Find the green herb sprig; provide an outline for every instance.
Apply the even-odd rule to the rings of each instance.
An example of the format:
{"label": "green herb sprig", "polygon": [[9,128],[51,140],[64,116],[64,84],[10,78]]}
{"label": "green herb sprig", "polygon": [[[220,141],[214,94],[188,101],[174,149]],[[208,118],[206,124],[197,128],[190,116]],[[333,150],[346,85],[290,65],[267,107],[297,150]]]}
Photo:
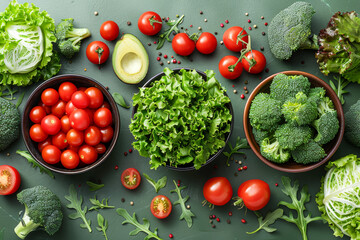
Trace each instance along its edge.
{"label": "green herb sprig", "polygon": [[55,177],[51,171],[41,165],[31,156],[29,152],[25,151],[17,150],[16,153],[27,159],[28,162],[31,163],[33,168],[39,168],[39,169],[41,173],[45,173],[51,177],[51,178],[55,178]]}
{"label": "green herb sprig", "polygon": [[258,219],[259,227],[253,231],[251,232],[245,232],[248,234],[253,234],[257,232],[262,229],[269,233],[273,232],[277,230],[276,228],[268,227],[272,224],[278,219],[282,217],[283,215],[283,209],[279,208],[271,212],[271,211],[266,214],[265,218],[264,219],[262,215],[258,215]]}
{"label": "green herb sprig", "polygon": [[96,191],[104,187],[106,185],[102,184],[97,184],[93,182],[89,181],[86,181],[86,183],[89,187],[90,191]]}
{"label": "green herb sprig", "polygon": [[178,25],[181,24],[184,18],[184,15],[181,15],[178,20],[174,21],[174,20],[166,22],[166,23],[170,28],[165,31],[164,33],[160,34],[158,39],[157,50],[161,49],[163,46],[166,40],[169,42],[171,42],[171,39],[169,38],[170,34],[174,31],[175,33],[179,33]]}
{"label": "green herb sprig", "polygon": [[160,189],[165,187],[167,183],[167,177],[165,176],[159,179],[157,182],[151,178],[150,177],[150,176],[145,173],[143,173],[143,175],[146,179],[155,189],[155,190],[157,194]]}
{"label": "green herb sprig", "polygon": [[347,80],[345,80],[339,76],[338,77],[334,77],[334,81],[335,79],[337,82],[337,86],[335,85],[333,81],[330,80],[329,82],[332,89],[334,90],[338,97],[342,105],[346,102],[345,101],[343,94],[349,93],[343,89],[351,82]]}
{"label": "green herb sprig", "polygon": [[129,104],[128,106],[124,98],[120,93],[114,92],[112,95],[116,103],[120,106],[124,108],[128,109],[130,108]]}
{"label": "green herb sprig", "polygon": [[230,152],[223,152],[224,155],[227,156],[226,166],[230,166],[229,161],[232,155],[235,154],[246,154],[243,152],[237,151],[240,149],[246,149],[250,148],[246,139],[246,138],[241,139],[238,135],[235,146],[233,148],[232,145],[229,141],[228,143],[228,147],[229,145]]}
{"label": "green herb sprig", "polygon": [[108,198],[103,198],[101,202],[98,200],[96,196],[93,197],[95,198],[91,198],[89,199],[90,201],[93,205],[90,209],[89,207],[89,211],[101,209],[111,209],[116,207],[108,205]]}
{"label": "green herb sprig", "polygon": [[99,231],[104,233],[103,234],[106,240],[108,240],[107,233],[106,235],[106,231],[108,228],[108,222],[102,215],[98,213],[97,215],[97,219],[98,223],[99,226],[95,228]]}

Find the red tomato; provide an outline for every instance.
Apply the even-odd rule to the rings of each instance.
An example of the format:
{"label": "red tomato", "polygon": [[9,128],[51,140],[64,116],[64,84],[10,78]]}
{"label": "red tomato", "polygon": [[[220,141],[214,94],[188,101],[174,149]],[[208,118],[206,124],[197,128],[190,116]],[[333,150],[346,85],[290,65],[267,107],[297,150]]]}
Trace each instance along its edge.
{"label": "red tomato", "polygon": [[68,145],[67,150],[71,150],[75,152],[77,154],[79,150],[80,147],[78,146]]}
{"label": "red tomato", "polygon": [[51,107],[46,105],[40,100],[38,104],[38,106],[39,106],[43,107],[47,114],[50,114],[51,112]]}
{"label": "red tomato", "polygon": [[101,135],[101,142],[104,143],[110,142],[112,140],[114,132],[113,128],[111,126],[107,126],[109,127],[103,128],[100,129]]}
{"label": "red tomato", "polygon": [[72,95],[71,100],[72,104],[77,108],[83,109],[88,107],[90,103],[90,99],[86,93],[82,91],[77,91]]}
{"label": "red tomato", "polygon": [[56,90],[52,88],[48,88],[43,91],[41,95],[41,101],[47,106],[51,106],[57,103],[59,99],[59,94]]}
{"label": "red tomato", "polygon": [[65,114],[66,108],[66,104],[63,100],[59,100],[56,104],[51,107],[51,113],[57,117],[60,118]]}
{"label": "red tomato", "polygon": [[90,119],[88,114],[85,110],[81,109],[77,109],[73,111],[69,117],[69,119],[71,127],[75,129],[80,131],[84,130],[89,127],[90,123]]}
{"label": "red tomato", "polygon": [[74,129],[70,129],[67,133],[66,138],[68,142],[68,144],[77,147],[75,146],[79,146],[83,143],[84,139],[84,135],[82,131],[79,131]]}
{"label": "red tomato", "polygon": [[233,65],[237,62],[238,58],[234,56],[224,56],[219,63],[219,71],[224,78],[233,80],[237,78],[242,74],[243,68],[243,67],[240,61],[231,73],[229,70],[229,66]]}
{"label": "red tomato", "polygon": [[[255,50],[251,50],[245,54],[245,56],[241,61],[242,64],[245,70],[246,71],[253,74],[257,74],[263,71],[266,65],[266,59],[264,55],[259,51]],[[250,68],[250,63],[252,63],[255,65]]]}
{"label": "red tomato", "polygon": [[72,169],[76,168],[79,164],[80,162],[79,157],[77,153],[71,150],[65,150],[61,155],[61,163],[64,167],[68,169]]}
{"label": "red tomato", "polygon": [[67,133],[71,128],[69,117],[67,115],[63,116],[60,120],[61,124],[61,131],[65,133]]}
{"label": "red tomato", "polygon": [[102,136],[102,135],[99,129],[95,126],[89,126],[85,131],[84,135],[85,139],[85,143],[91,146],[93,146],[97,145],[101,142]]}
{"label": "red tomato", "polygon": [[261,180],[257,179],[252,179],[254,180],[250,180],[246,181],[239,186],[237,194],[247,208],[250,210],[256,211],[261,209],[266,206],[270,199],[270,190],[269,185],[265,182]]}
{"label": "red tomato", "polygon": [[179,33],[175,35],[172,41],[172,47],[175,52],[179,55],[183,56],[187,56],[191,54],[195,49],[195,42],[189,38],[189,36],[185,33]]}
{"label": "red tomato", "polygon": [[72,94],[77,91],[77,88],[73,83],[69,82],[63,82],[60,86],[58,90],[59,91],[59,95],[62,100],[66,102],[70,101],[71,99]]}
{"label": "red tomato", "polygon": [[51,137],[48,137],[45,141],[38,143],[38,149],[41,153],[44,148],[45,147],[52,144],[52,140]]}
{"label": "red tomato", "polygon": [[45,141],[48,136],[48,134],[42,129],[40,124],[35,124],[31,126],[30,131],[30,137],[33,141],[37,142],[41,142]]}
{"label": "red tomato", "polygon": [[95,87],[89,87],[85,92],[87,96],[88,96],[90,101],[88,107],[91,108],[98,108],[103,104],[103,100],[104,100],[102,92],[97,88]]}
{"label": "red tomato", "polygon": [[118,37],[119,33],[119,28],[117,24],[113,21],[107,21],[103,23],[100,28],[100,34],[104,39],[108,41],[112,41],[116,39]]}
{"label": "red tomato", "polygon": [[76,109],[77,109],[71,101],[67,102],[66,106],[65,110],[66,108],[66,114],[69,115]]}
{"label": "red tomato", "polygon": [[91,146],[87,145],[82,145],[84,146],[81,146],[78,152],[78,154],[80,158],[81,161],[86,164],[91,164],[97,160],[98,156],[98,154],[95,148]]}
{"label": "red tomato", "polygon": [[93,125],[94,121],[94,114],[95,110],[93,109],[91,110],[87,108],[85,109],[84,109],[88,115],[90,120],[90,125]]}
{"label": "red tomato", "polygon": [[172,206],[171,202],[168,197],[167,197],[163,195],[158,195],[152,199],[150,207],[151,212],[156,218],[161,219],[167,218],[170,214],[172,210]]}
{"label": "red tomato", "polygon": [[206,200],[210,203],[214,205],[220,206],[224,205],[230,201],[232,197],[233,193],[233,191],[230,182],[224,177],[216,177],[209,179],[205,184],[203,188],[203,194]]}
{"label": "red tomato", "polygon": [[21,181],[21,178],[19,172],[14,167],[7,165],[0,165],[0,195],[9,195],[15,193],[18,189],[20,185]]}
{"label": "red tomato", "polygon": [[89,61],[93,63],[94,64],[101,64],[105,62],[108,58],[110,53],[110,51],[107,45],[104,43],[100,41],[94,41],[88,45],[86,51],[86,55]]}
{"label": "red tomato", "polygon": [[103,128],[109,126],[112,122],[112,114],[110,110],[106,108],[99,108],[94,114],[94,122],[98,127]]}
{"label": "red tomato", "polygon": [[111,111],[111,107],[109,103],[104,101],[102,105],[99,107],[102,108],[104,107],[110,109]]}
{"label": "red tomato", "polygon": [[68,147],[68,143],[66,138],[66,134],[64,132],[60,132],[56,134],[57,135],[52,136],[52,144],[61,150],[66,148]]}
{"label": "red tomato", "polygon": [[140,16],[138,20],[138,27],[141,32],[146,35],[154,35],[158,33],[161,30],[162,26],[162,20],[160,16],[156,13],[151,11],[147,11]]}
{"label": "red tomato", "polygon": [[46,116],[46,112],[44,108],[40,106],[34,106],[36,107],[32,108],[29,114],[29,116],[30,120],[34,123],[40,123],[42,119]]}
{"label": "red tomato", "polygon": [[217,46],[217,40],[215,36],[211,33],[207,32],[203,32],[198,39],[196,43],[196,48],[200,53],[205,54],[210,54],[210,53],[214,52]]}
{"label": "red tomato", "polygon": [[50,164],[55,164],[59,162],[60,161],[61,153],[60,149],[53,145],[49,145],[45,147],[44,148],[42,151],[42,157],[44,161]]}
{"label": "red tomato", "polygon": [[106,152],[106,146],[103,144],[101,143],[95,146],[94,147],[98,153],[98,154],[102,154]]}
{"label": "red tomato", "polygon": [[140,174],[137,169],[133,168],[129,168],[125,170],[124,170],[121,176],[121,181],[123,186],[128,189],[133,190],[131,189],[136,189],[139,185],[141,181],[141,177]]}
{"label": "red tomato", "polygon": [[238,26],[233,26],[225,31],[223,35],[223,41],[226,47],[227,48],[232,51],[236,52],[240,52],[243,49],[247,47],[248,39],[248,35],[246,31],[242,28]]}
{"label": "red tomato", "polygon": [[58,117],[57,117],[53,115],[48,115],[44,117],[41,122],[41,128],[48,134],[53,135],[59,132],[61,128],[61,123]]}

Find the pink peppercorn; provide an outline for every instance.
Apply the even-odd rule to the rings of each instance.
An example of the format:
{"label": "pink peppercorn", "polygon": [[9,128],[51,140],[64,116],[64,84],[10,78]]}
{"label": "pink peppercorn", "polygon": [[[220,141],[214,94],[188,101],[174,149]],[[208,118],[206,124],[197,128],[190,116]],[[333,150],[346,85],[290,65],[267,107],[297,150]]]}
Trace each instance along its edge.
{"label": "pink peppercorn", "polygon": [[126,152],[124,152],[124,156],[127,156],[128,153]]}
{"label": "pink peppercorn", "polygon": [[176,61],[178,60],[174,59],[172,61],[174,64],[178,62]]}
{"label": "pink peppercorn", "polygon": [[242,93],[240,97],[242,98],[240,99],[243,99],[245,98],[245,95],[243,94]]}
{"label": "pink peppercorn", "polygon": [[266,26],[268,26],[268,23],[266,22],[263,24]]}
{"label": "pink peppercorn", "polygon": [[190,25],[190,27],[193,27],[193,25]]}
{"label": "pink peppercorn", "polygon": [[247,166],[245,166],[244,165],[243,170],[247,170]]}
{"label": "pink peppercorn", "polygon": [[225,23],[228,24],[229,22],[229,20],[225,20]]}
{"label": "pink peppercorn", "polygon": [[252,30],[252,28],[250,27],[247,28],[250,30]]}
{"label": "pink peppercorn", "polygon": [[181,61],[178,61],[178,64],[181,64]]}
{"label": "pink peppercorn", "polygon": [[229,212],[228,215],[231,216],[232,216],[232,212]]}
{"label": "pink peppercorn", "polygon": [[118,168],[118,165],[115,165],[114,169],[117,170],[118,170],[119,166]]}
{"label": "pink peppercorn", "polygon": [[132,153],[132,149],[129,149],[129,153]]}
{"label": "pink peppercorn", "polygon": [[165,54],[164,57],[166,60],[168,57],[168,55]]}
{"label": "pink peppercorn", "polygon": [[173,238],[173,234],[169,234],[169,238]]}
{"label": "pink peppercorn", "polygon": [[246,220],[245,219],[241,219],[242,224],[243,223],[246,223]]}
{"label": "pink peppercorn", "polygon": [[220,218],[216,218],[216,221],[219,222],[220,222]]}
{"label": "pink peppercorn", "polygon": [[235,87],[233,84],[232,87]]}
{"label": "pink peppercorn", "polygon": [[162,59],[159,57],[157,57],[157,61],[160,61]]}
{"label": "pink peppercorn", "polygon": [[275,186],[278,187],[278,183],[275,183]]}
{"label": "pink peppercorn", "polygon": [[224,26],[223,22],[222,24],[221,22],[220,27],[223,28]]}
{"label": "pink peppercorn", "polygon": [[240,167],[239,166],[238,171],[241,171],[243,169]]}
{"label": "pink peppercorn", "polygon": [[212,215],[212,218],[215,219],[216,217],[216,215]]}
{"label": "pink peppercorn", "polygon": [[252,20],[248,19],[248,23],[251,23],[251,21]]}
{"label": "pink peppercorn", "polygon": [[158,42],[154,41],[153,43],[156,44]]}

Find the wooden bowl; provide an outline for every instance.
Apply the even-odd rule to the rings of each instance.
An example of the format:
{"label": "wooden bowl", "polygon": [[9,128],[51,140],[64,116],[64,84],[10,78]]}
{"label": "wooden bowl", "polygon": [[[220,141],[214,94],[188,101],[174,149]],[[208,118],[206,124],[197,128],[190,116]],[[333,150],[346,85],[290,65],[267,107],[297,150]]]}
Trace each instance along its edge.
{"label": "wooden bowl", "polygon": [[262,161],[269,166],[273,168],[281,171],[293,173],[297,173],[309,171],[314,169],[322,165],[328,161],[333,155],[336,151],[340,145],[344,134],[344,115],[343,111],[342,106],[336,94],[328,84],[319,78],[311,74],[305,72],[299,71],[287,71],[283,72],[279,72],[288,75],[302,75],[308,78],[311,84],[311,87],[322,87],[326,90],[326,94],[332,101],[337,112],[340,127],[338,132],[334,139],[330,142],[324,145],[323,147],[327,155],[327,156],[318,162],[306,165],[296,163],[296,162],[291,160],[283,164],[278,164],[274,162],[268,160],[260,154],[260,148],[255,139],[252,132],[252,127],[250,123],[249,114],[250,106],[253,100],[257,94],[262,92],[269,93],[269,88],[271,83],[273,79],[278,73],[270,76],[261,82],[254,90],[251,94],[247,101],[244,111],[243,118],[243,122],[245,134],[248,142],[251,148],[258,158]]}

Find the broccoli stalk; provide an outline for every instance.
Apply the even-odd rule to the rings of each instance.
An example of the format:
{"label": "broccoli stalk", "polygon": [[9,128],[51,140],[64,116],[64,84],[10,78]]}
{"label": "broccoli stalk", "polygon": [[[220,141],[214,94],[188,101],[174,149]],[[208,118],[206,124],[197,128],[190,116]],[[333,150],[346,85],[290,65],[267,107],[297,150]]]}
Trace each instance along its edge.
{"label": "broccoli stalk", "polygon": [[29,211],[27,206],[25,206],[25,212],[21,221],[15,228],[14,230],[16,234],[17,234],[19,238],[23,239],[31,232],[37,229],[40,225],[39,223],[35,223],[28,215]]}

